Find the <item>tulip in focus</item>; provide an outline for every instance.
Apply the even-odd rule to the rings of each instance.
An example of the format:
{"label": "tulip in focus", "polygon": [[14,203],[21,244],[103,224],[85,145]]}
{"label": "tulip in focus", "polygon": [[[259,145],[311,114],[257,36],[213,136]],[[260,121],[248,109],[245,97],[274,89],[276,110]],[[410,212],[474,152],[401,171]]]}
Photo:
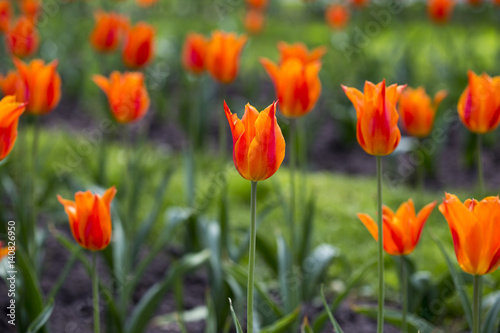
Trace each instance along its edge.
{"label": "tulip in focus", "polygon": [[205,59],[207,50],[208,42],[206,38],[203,35],[195,33],[191,33],[187,35],[183,48],[182,53],[182,63],[185,69],[195,74],[201,74],[205,69]]}
{"label": "tulip in focus", "polygon": [[145,66],[151,61],[154,55],[154,44],[155,32],[152,26],[144,22],[139,22],[128,30],[125,45],[123,52],[123,61],[127,67],[137,69]]}
{"label": "tulip in focus", "polygon": [[247,40],[245,35],[238,36],[234,33],[228,33],[218,30],[213,32],[208,44],[207,52],[205,62],[206,68],[213,77],[215,79],[222,83],[227,84],[231,83],[236,77],[239,69],[240,55]]}
{"label": "tulip in focus", "polygon": [[[422,208],[420,212],[416,215],[413,201],[411,199],[402,204],[395,213],[387,206],[383,206],[383,243],[384,249],[388,254],[398,256],[407,255],[413,252],[420,239],[423,228],[428,218],[434,209],[436,202],[431,203]],[[378,240],[378,228],[376,223],[368,214],[359,213],[358,217],[368,230],[375,240]]]}
{"label": "tulip in focus", "polygon": [[20,5],[23,15],[28,18],[31,22],[36,23],[36,20],[39,14],[42,7],[42,5],[41,0],[22,0]]}
{"label": "tulip in focus", "polygon": [[423,138],[428,136],[432,129],[436,112],[439,105],[448,93],[444,90],[439,91],[434,97],[433,102],[426,93],[424,87],[420,87],[416,89],[407,88],[403,91],[400,97],[399,106],[400,115],[402,119],[402,122],[408,134],[418,138]]}
{"label": "tulip in focus", "polygon": [[19,77],[16,71],[9,71],[5,76],[1,75],[0,76],[0,89],[2,92],[4,96],[11,95],[16,95],[17,89],[18,84],[22,83],[18,83]]}
{"label": "tulip in focus", "polygon": [[111,239],[112,227],[110,208],[111,203],[116,193],[115,187],[111,187],[103,195],[93,194],[89,191],[85,192],[76,192],[74,201],[67,200],[58,195],[58,200],[64,207],[65,211],[68,216],[71,230],[74,238],[80,245],[86,249],[93,251],[99,251],[105,249],[109,244]]}
{"label": "tulip in focus", "polygon": [[0,33],[8,31],[9,25],[12,15],[12,9],[9,1],[7,0],[0,0]]}
{"label": "tulip in focus", "polygon": [[446,193],[445,198],[439,209],[446,219],[448,223],[452,236],[456,255],[460,267],[466,272],[473,275],[482,275],[494,272],[500,266],[500,201],[498,196],[494,197],[487,197],[480,201],[473,199],[468,199],[462,204],[460,200],[454,195]]}
{"label": "tulip in focus", "polygon": [[46,65],[44,61],[40,59],[34,59],[28,64],[20,60],[13,58],[19,77],[19,81],[16,87],[16,94],[19,101],[27,102],[26,109],[27,113],[36,115],[45,114],[53,110],[59,103],[61,95],[61,79],[57,71],[58,61],[53,61]]}
{"label": "tulip in focus", "polygon": [[460,97],[458,104],[458,111],[460,119],[465,126],[473,133],[482,134],[495,130],[499,124],[500,120],[500,76],[492,78],[486,74],[478,75],[471,71],[468,71],[468,85]]}
{"label": "tulip in focus", "polygon": [[327,23],[331,28],[339,30],[344,28],[348,23],[350,18],[350,14],[346,6],[338,4],[331,4],[327,9],[325,13],[325,18]]}
{"label": "tulip in focus", "polygon": [[364,93],[354,88],[343,86],[344,91],[355,107],[357,116],[357,140],[361,147],[369,154],[377,156],[383,156],[392,153],[398,145],[401,137],[400,131],[397,125],[399,116],[396,107],[401,92],[407,85],[400,86],[394,84],[386,88],[385,79],[376,85],[368,81],[365,82]]}
{"label": "tulip in focus", "polygon": [[256,9],[262,9],[266,7],[268,3],[268,0],[246,0],[247,5]]}
{"label": "tulip in focus", "polygon": [[266,18],[265,20],[265,15],[261,10],[257,9],[249,9],[246,13],[244,21],[245,28],[247,32],[254,35],[259,34],[263,29],[265,24]]}
{"label": "tulip in focus", "polygon": [[150,104],[150,100],[146,89],[144,85],[144,77],[142,73],[138,72],[127,72],[123,74],[117,71],[112,72],[109,79],[100,75],[94,75],[93,80],[102,90],[107,96],[112,114],[118,123],[129,123],[141,120],[147,112]]}
{"label": "tulip in focus", "polygon": [[24,16],[19,18],[13,26],[7,31],[5,40],[7,48],[13,56],[20,58],[27,57],[33,55],[37,51],[39,44],[39,36],[36,28],[31,20]]}
{"label": "tulip in focus", "polygon": [[128,24],[128,20],[123,16],[112,12],[108,13],[101,11],[97,11],[94,13],[95,25],[90,37],[91,44],[98,52],[110,52],[115,50],[119,44]]}
{"label": "tulip in focus", "polygon": [[279,42],[277,47],[280,53],[280,64],[291,58],[295,58],[299,60],[304,63],[309,63],[319,61],[323,56],[326,52],[326,48],[322,46],[309,51],[306,46],[302,43],[288,44],[284,42]]}
{"label": "tulip in focus", "polygon": [[9,154],[13,147],[15,143],[17,136],[17,131],[19,118],[25,109],[25,104],[16,102],[15,96],[5,96],[0,102],[0,160],[2,160]]}
{"label": "tulip in focus", "polygon": [[259,181],[264,180],[270,177],[278,170],[285,156],[285,141],[275,115],[277,102],[275,102],[260,113],[248,103],[245,108],[245,112],[241,120],[238,118],[237,114],[232,114],[226,103],[224,102],[225,113],[230,126],[233,138],[233,158],[235,166],[242,177],[251,181]]}
{"label": "tulip in focus", "polygon": [[428,0],[427,5],[427,10],[429,17],[433,19],[437,23],[443,23],[449,21],[453,11],[455,4],[455,0]]}

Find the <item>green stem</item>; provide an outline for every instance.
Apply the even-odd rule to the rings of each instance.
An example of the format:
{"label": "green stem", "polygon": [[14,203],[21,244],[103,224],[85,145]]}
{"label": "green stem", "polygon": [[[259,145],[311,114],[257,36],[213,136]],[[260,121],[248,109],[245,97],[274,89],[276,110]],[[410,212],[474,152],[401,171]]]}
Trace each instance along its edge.
{"label": "green stem", "polygon": [[484,183],[484,179],[482,161],[482,136],[481,134],[477,134],[477,139],[476,141],[477,145],[476,150],[477,148],[477,158],[478,178],[478,182],[480,195],[481,199],[484,195],[485,186]]}
{"label": "green stem", "polygon": [[422,142],[419,138],[417,152],[421,152],[424,157],[424,160],[416,166],[417,187],[418,193],[418,200],[420,203],[423,202],[424,183],[425,179],[425,155],[423,152],[422,146]]}
{"label": "green stem", "polygon": [[378,228],[378,272],[379,286],[378,305],[377,328],[378,333],[383,333],[384,315],[384,274],[383,241],[383,230],[382,207],[382,168],[381,157],[377,155],[377,206],[378,212],[377,216]]}
{"label": "green stem", "polygon": [[96,252],[92,252],[92,275],[93,297],[94,319],[94,333],[99,333],[100,331],[100,325],[99,304],[98,277],[97,266],[96,261],[97,263],[97,257]]}
{"label": "green stem", "polygon": [[408,303],[408,280],[407,273],[406,258],[405,256],[401,256],[401,271],[402,287],[401,291],[402,305],[402,323],[401,328],[403,333],[407,333],[408,331],[407,323]]}
{"label": "green stem", "polygon": [[472,333],[479,333],[480,331],[480,310],[481,288],[481,275],[474,275],[473,280],[473,329]]}
{"label": "green stem", "polygon": [[257,182],[253,181],[251,183],[251,222],[250,235],[249,254],[248,275],[247,298],[247,333],[253,333],[253,308],[254,286],[254,272],[255,266],[256,244],[256,210],[257,188]]}
{"label": "green stem", "polygon": [[290,223],[290,240],[291,244],[296,244],[295,239],[296,235],[295,230],[295,213],[296,193],[295,174],[296,176],[297,161],[296,150],[297,142],[296,119],[290,119],[290,140],[291,144],[290,153],[290,184],[291,188],[290,193],[290,215],[289,219]]}
{"label": "green stem", "polygon": [[[226,129],[228,125],[227,124],[227,120],[224,112],[218,112],[219,120],[219,144],[220,156],[223,161],[225,161],[226,155],[227,130]],[[226,85],[222,85],[221,88],[222,101],[226,100],[227,96],[226,91]]]}
{"label": "green stem", "polygon": [[36,183],[38,171],[38,151],[40,131],[39,117],[34,115],[34,125],[32,147],[32,155],[31,190],[31,202],[32,206],[31,213],[31,222],[29,227],[30,241],[32,243],[27,245],[31,248],[31,254],[33,258],[36,253],[36,230],[37,218],[36,195]]}

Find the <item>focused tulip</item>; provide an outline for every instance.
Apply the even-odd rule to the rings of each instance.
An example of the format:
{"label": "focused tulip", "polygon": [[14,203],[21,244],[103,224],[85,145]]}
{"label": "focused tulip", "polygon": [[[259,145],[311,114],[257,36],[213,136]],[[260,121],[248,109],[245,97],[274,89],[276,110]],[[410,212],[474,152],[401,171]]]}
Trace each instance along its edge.
{"label": "focused tulip", "polygon": [[126,66],[130,68],[141,68],[148,64],[154,56],[154,44],[155,32],[152,26],[143,22],[139,22],[128,30],[125,45],[123,52],[123,60]]}
{"label": "focused tulip", "polygon": [[343,86],[344,91],[355,107],[357,115],[357,140],[361,147],[369,154],[377,156],[382,156],[390,154],[395,150],[399,143],[401,135],[398,125],[398,113],[396,109],[396,105],[402,90],[406,87],[406,85],[400,86],[394,84],[386,88],[385,79],[376,85],[368,81],[365,82],[364,93],[354,88]]}
{"label": "focused tulip", "polygon": [[321,66],[320,61],[305,63],[296,58],[291,58],[283,62],[279,66],[267,59],[261,59],[262,64],[271,78],[275,86],[275,90],[280,104],[280,110],[286,117],[295,118],[303,116],[310,112],[314,107],[321,93],[321,83],[318,76]]}
{"label": "focused tulip", "polygon": [[71,230],[74,238],[80,245],[86,249],[93,251],[99,251],[105,249],[110,243],[112,231],[112,225],[110,207],[112,201],[116,193],[115,187],[110,187],[103,195],[93,194],[89,191],[83,192],[76,192],[74,201],[67,200],[58,195],[58,200],[64,207],[65,211],[68,216]]}
{"label": "focused tulip", "polygon": [[325,14],[325,18],[327,23],[331,28],[339,30],[345,27],[349,21],[350,15],[349,11],[346,6],[338,4],[333,4],[327,7]]}
{"label": "focused tulip", "polygon": [[116,71],[111,74],[109,79],[100,75],[94,75],[93,80],[102,90],[107,96],[112,114],[118,123],[130,123],[140,120],[147,112],[150,104],[150,100],[146,89],[144,85],[144,77],[142,73],[138,72],[127,72],[122,74]]}
{"label": "focused tulip", "polygon": [[6,0],[0,0],[0,33],[9,31],[8,30],[10,21],[12,17],[12,9],[10,3],[10,1]]}
{"label": "focused tulip", "polygon": [[462,204],[460,200],[454,195],[446,193],[443,202],[438,208],[444,216],[448,223],[453,239],[456,257],[461,268],[466,272],[473,275],[482,275],[491,273],[499,267],[500,263],[500,201],[498,196],[494,197],[487,197],[480,201],[473,199],[468,199]]}
{"label": "focused tulip", "polygon": [[31,22],[35,23],[42,7],[42,5],[41,0],[22,0],[20,5],[23,15],[28,18]]}
{"label": "focused tulip", "polygon": [[249,9],[246,13],[244,21],[245,29],[248,33],[255,35],[259,34],[263,30],[265,23],[266,20],[265,15],[260,9]]}
{"label": "focused tulip", "polygon": [[46,65],[43,60],[35,59],[28,64],[14,58],[13,60],[19,76],[19,80],[16,89],[16,96],[19,101],[27,102],[26,109],[27,113],[36,115],[45,114],[53,110],[59,103],[61,96],[61,79],[57,71],[58,61],[56,60]]}
{"label": "focused tulip", "polygon": [[201,74],[205,69],[205,59],[207,51],[208,41],[203,35],[195,33],[191,33],[187,35],[183,48],[182,53],[182,63],[185,69],[195,74]]}
{"label": "focused tulip", "polygon": [[11,95],[16,95],[17,91],[17,88],[18,84],[22,84],[19,81],[19,77],[16,71],[9,71],[5,76],[1,75],[0,76],[0,89],[2,92],[4,96]]}
{"label": "focused tulip", "polygon": [[472,132],[479,134],[483,134],[495,130],[499,124],[500,120],[500,76],[492,78],[485,74],[479,76],[470,70],[468,73],[468,85],[460,97],[458,104],[458,111],[460,119],[465,126]]}
{"label": "focused tulip", "polygon": [[6,39],[5,39],[7,48],[14,57],[22,58],[33,55],[37,51],[39,44],[39,36],[36,28],[31,20],[24,16],[19,18],[12,28],[9,29],[6,34]]}
{"label": "focused tulip", "polygon": [[291,58],[297,59],[304,63],[309,63],[319,61],[323,56],[326,52],[326,48],[322,46],[309,51],[305,45],[301,43],[289,44],[283,42],[279,42],[277,47],[280,53],[280,65],[286,61]]}
{"label": "focused tulip", "polygon": [[125,31],[129,21],[123,16],[112,12],[108,13],[101,11],[97,11],[94,13],[95,25],[90,37],[91,44],[98,52],[110,52],[116,50]]}
{"label": "focused tulip", "polygon": [[251,181],[257,181],[264,180],[270,177],[278,170],[285,156],[285,141],[275,115],[277,102],[275,102],[260,113],[248,103],[245,108],[245,112],[241,120],[238,118],[237,114],[232,114],[226,103],[224,102],[225,113],[230,126],[233,138],[233,158],[235,166],[242,177]]}
{"label": "focused tulip", "polygon": [[403,91],[400,97],[399,106],[400,115],[404,126],[407,132],[414,137],[423,138],[429,135],[432,129],[436,112],[438,107],[442,100],[446,97],[447,93],[444,89],[435,94],[433,102],[426,93],[424,87],[420,87],[416,89],[408,88]]}
{"label": "focused tulip", "polygon": [[[413,201],[411,199],[402,204],[395,214],[388,206],[383,206],[383,243],[384,249],[388,254],[398,256],[403,255],[407,255],[413,252],[420,239],[423,228],[428,218],[434,209],[436,202],[431,203],[422,208],[420,212],[416,215]],[[378,227],[375,221],[369,215],[362,213],[358,213],[358,217],[368,230],[374,239],[378,241]]]}
{"label": "focused tulip", "polygon": [[225,84],[231,83],[237,75],[239,69],[240,55],[247,40],[245,35],[238,36],[234,33],[228,33],[220,31],[213,32],[208,44],[207,52],[205,62],[206,68],[213,77],[215,79]]}
{"label": "focused tulip", "polygon": [[246,0],[247,5],[254,8],[258,9],[262,9],[266,7],[268,4],[268,0]]}
{"label": "focused tulip", "polygon": [[437,23],[443,23],[448,22],[452,14],[455,4],[455,0],[428,0],[427,5],[427,11],[430,18]]}
{"label": "focused tulip", "polygon": [[0,102],[0,160],[2,160],[9,154],[13,147],[15,143],[17,136],[17,130],[19,118],[25,109],[25,104],[16,102],[15,96],[5,96]]}

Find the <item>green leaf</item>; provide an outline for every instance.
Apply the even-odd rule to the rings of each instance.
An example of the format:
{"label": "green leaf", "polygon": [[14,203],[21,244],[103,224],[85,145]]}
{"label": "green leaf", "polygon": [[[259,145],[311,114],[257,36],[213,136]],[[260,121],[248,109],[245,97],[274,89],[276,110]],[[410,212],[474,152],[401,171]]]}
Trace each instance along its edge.
{"label": "green leaf", "polygon": [[301,328],[301,333],[314,333],[314,332],[310,325],[307,317],[304,317],[304,319]]}
{"label": "green leaf", "polygon": [[285,331],[289,332],[294,328],[292,328],[294,324],[300,313],[300,307],[296,309],[291,313],[269,326],[265,327],[260,330],[260,333],[278,333],[285,332]]}
{"label": "green leaf", "polygon": [[340,257],[340,251],[338,248],[328,244],[320,244],[304,261],[303,265],[304,275],[303,273],[304,283],[304,297],[308,300],[317,295],[317,287],[321,284],[328,269],[334,259]]}
{"label": "green leaf", "polygon": [[42,327],[46,324],[50,317],[53,311],[54,307],[54,300],[55,299],[51,298],[42,311],[29,326],[27,330],[27,333],[35,333],[42,329]]}
{"label": "green leaf", "polygon": [[230,309],[231,313],[237,333],[243,333],[243,330],[238,320],[232,305],[232,302],[230,298],[229,299]]}
{"label": "green leaf", "polygon": [[487,314],[484,320],[481,332],[484,333],[495,333],[495,329],[500,329],[497,324],[499,320],[500,316],[500,292],[496,292],[488,295],[484,300],[483,303],[487,303],[488,301],[492,303],[492,305]]}
{"label": "green leaf", "polygon": [[323,304],[332,324],[333,325],[336,332],[339,333],[343,333],[343,331],[342,329],[334,317],[332,313],[324,295],[323,284],[321,287],[321,296]]}
{"label": "green leaf", "polygon": [[54,299],[57,294],[74,264],[79,255],[79,253],[83,250],[80,246],[73,251],[71,256],[70,258],[65,265],[56,282],[52,288],[47,298],[50,299]]}
{"label": "green leaf", "polygon": [[285,242],[284,238],[280,235],[277,236],[278,270],[278,279],[280,287],[281,295],[285,309],[289,313],[293,311],[298,305],[298,297],[300,288],[298,283],[295,283],[300,276],[298,276],[298,272],[293,270],[292,261],[292,254]]}
{"label": "green leaf", "polygon": [[316,200],[314,196],[311,196],[308,201],[304,211],[302,223],[302,229],[299,247],[298,248],[297,257],[299,258],[299,262],[303,262],[306,256],[310,253],[311,247],[313,230],[314,224],[315,212]]}
{"label": "green leaf", "polygon": [[206,319],[208,314],[208,310],[207,306],[199,306],[192,309],[181,312],[177,312],[169,313],[155,317],[152,321],[152,326],[155,327],[165,328],[170,325],[179,321],[179,318],[184,322],[188,323],[200,321]]}

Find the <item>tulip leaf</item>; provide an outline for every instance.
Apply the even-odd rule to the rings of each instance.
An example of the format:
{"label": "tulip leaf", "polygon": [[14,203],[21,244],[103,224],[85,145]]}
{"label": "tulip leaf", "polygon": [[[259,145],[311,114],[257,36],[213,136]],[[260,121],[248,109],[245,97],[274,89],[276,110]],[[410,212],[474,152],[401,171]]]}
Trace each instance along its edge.
{"label": "tulip leaf", "polygon": [[243,333],[243,330],[238,320],[234,310],[233,307],[231,299],[229,297],[228,301],[229,300],[230,309],[234,324],[236,328],[236,332],[239,333]]}
{"label": "tulip leaf", "polygon": [[302,223],[302,227],[300,243],[298,249],[297,256],[299,261],[298,262],[302,263],[306,257],[310,252],[311,249],[312,237],[314,226],[315,210],[316,200],[314,196],[311,196],[308,201],[305,207]]}
{"label": "tulip leaf", "polygon": [[50,299],[56,298],[55,297],[63,284],[65,282],[66,278],[78,257],[79,254],[83,249],[80,247],[74,249],[70,258],[65,265],[56,282],[52,288],[47,298]]}
{"label": "tulip leaf", "polygon": [[[500,329],[497,324],[499,320],[500,316],[500,291],[495,293],[491,294],[486,297],[492,301],[492,305],[487,314],[484,320],[481,332],[484,333],[496,333],[495,329]],[[485,303],[487,300],[485,298]]]}
{"label": "tulip leaf", "polygon": [[54,309],[54,300],[52,297],[41,312],[29,326],[27,330],[27,333],[34,333],[40,331],[45,324],[46,324],[50,317]]}
{"label": "tulip leaf", "polygon": [[271,325],[265,327],[260,330],[260,333],[273,333],[290,332],[293,328],[293,326],[297,319],[300,313],[300,307],[298,307],[291,313],[280,319]]}
{"label": "tulip leaf", "polygon": [[178,322],[180,317],[186,323],[201,321],[206,319],[208,315],[208,310],[207,306],[201,305],[203,306],[198,306],[192,309],[186,310],[182,312],[175,312],[169,313],[155,317],[152,321],[152,326],[161,328]]}
{"label": "tulip leaf", "polygon": [[314,332],[310,325],[307,317],[304,317],[304,319],[301,328],[301,333],[314,333]]}
{"label": "tulip leaf", "polygon": [[337,333],[344,333],[342,329],[334,317],[327,302],[324,293],[323,286],[322,284],[320,294],[321,292],[321,298],[326,311],[329,318],[336,332]]}
{"label": "tulip leaf", "polygon": [[316,288],[321,284],[322,280],[333,260],[340,257],[340,251],[337,247],[324,243],[316,247],[312,253],[304,260],[303,267],[303,273],[304,283],[303,290],[305,298],[309,299],[318,294]]}
{"label": "tulip leaf", "polygon": [[281,295],[285,309],[289,313],[293,311],[297,306],[299,302],[298,297],[300,290],[298,281],[301,278],[298,271],[293,269],[292,260],[292,254],[286,243],[284,237],[278,234],[277,239],[278,267],[278,279],[280,287]]}

